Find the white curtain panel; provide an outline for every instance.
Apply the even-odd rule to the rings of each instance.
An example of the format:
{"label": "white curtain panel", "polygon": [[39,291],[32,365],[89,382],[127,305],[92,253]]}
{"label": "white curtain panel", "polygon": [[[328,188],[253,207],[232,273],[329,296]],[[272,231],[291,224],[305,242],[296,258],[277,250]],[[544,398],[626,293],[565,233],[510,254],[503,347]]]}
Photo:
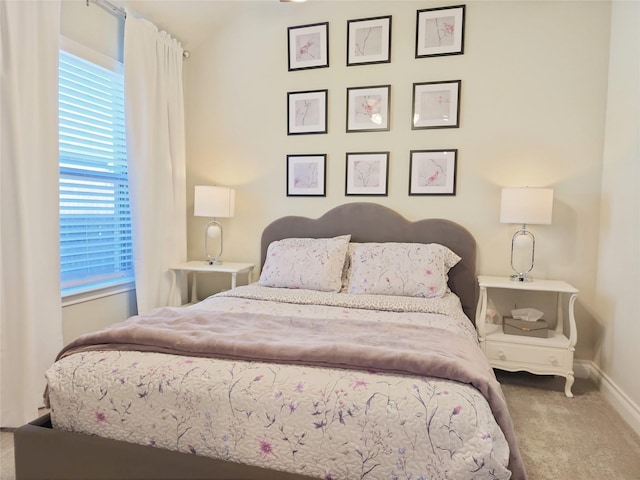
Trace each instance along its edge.
{"label": "white curtain panel", "polygon": [[0,84],[1,123],[0,196],[0,427],[17,427],[37,417],[39,407],[43,405],[44,372],[53,362],[62,345],[62,332],[59,257],[58,170],[58,74],[60,1],[0,1],[0,62],[2,66]]}
{"label": "white curtain panel", "polygon": [[141,315],[153,308],[178,302],[180,298],[168,299],[171,282],[169,265],[186,261],[186,184],[184,110],[182,75],[183,49],[177,41],[145,19],[137,18],[128,10],[125,25],[124,48],[124,65],[127,139],[134,250],[134,263],[138,311]]}

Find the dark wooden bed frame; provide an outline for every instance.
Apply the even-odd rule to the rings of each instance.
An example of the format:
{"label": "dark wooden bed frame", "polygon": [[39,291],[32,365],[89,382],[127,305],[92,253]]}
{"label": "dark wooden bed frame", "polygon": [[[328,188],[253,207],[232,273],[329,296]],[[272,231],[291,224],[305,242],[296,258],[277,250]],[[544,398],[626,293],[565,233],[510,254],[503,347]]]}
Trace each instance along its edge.
{"label": "dark wooden bed frame", "polygon": [[[304,480],[308,477],[236,463],[66,431],[53,428],[48,414],[16,430],[14,436],[16,472],[16,480],[28,480],[155,479],[265,479]],[[394,242],[439,243],[447,246],[463,259],[449,273],[449,287],[460,297],[465,314],[473,321],[477,302],[476,243],[472,235],[462,226],[445,219],[427,219],[411,222],[392,210],[379,204],[358,202],[345,204],[334,208],[318,219],[295,216],[287,216],[274,221],[264,229],[261,242],[261,258],[264,263],[267,247],[272,241],[292,237],[330,237],[351,233],[351,242]]]}

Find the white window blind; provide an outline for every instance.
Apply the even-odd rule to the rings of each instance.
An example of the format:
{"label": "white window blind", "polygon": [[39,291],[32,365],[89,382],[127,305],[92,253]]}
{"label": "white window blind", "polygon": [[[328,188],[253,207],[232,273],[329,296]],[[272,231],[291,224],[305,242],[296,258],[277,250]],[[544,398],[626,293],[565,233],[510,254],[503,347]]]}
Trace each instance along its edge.
{"label": "white window blind", "polygon": [[111,70],[61,50],[59,69],[59,168],[60,228],[60,252],[62,297],[132,281],[133,277],[133,264],[125,134],[123,77],[121,72]]}

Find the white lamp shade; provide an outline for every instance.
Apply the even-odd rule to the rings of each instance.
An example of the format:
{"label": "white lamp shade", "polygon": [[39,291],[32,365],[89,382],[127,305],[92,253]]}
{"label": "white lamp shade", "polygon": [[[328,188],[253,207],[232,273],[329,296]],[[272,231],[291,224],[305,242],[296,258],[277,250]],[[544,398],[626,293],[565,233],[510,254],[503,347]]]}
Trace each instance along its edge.
{"label": "white lamp shade", "polygon": [[528,224],[551,224],[552,218],[553,196],[553,189],[547,188],[536,188],[522,187],[520,188],[503,188],[501,196],[501,208],[500,223]]}
{"label": "white lamp shade", "polygon": [[235,206],[235,190],[229,187],[217,186],[195,186],[194,203],[194,216],[213,217],[233,217]]}

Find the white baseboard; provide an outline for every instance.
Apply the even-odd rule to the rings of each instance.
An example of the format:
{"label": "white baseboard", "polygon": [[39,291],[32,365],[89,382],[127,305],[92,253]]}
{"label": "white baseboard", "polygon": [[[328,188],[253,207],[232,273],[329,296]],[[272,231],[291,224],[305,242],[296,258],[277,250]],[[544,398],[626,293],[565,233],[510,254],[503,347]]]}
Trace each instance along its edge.
{"label": "white baseboard", "polygon": [[581,378],[590,378],[597,384],[606,401],[613,407],[632,428],[640,436],[640,406],[633,402],[615,382],[592,361],[576,360],[574,363],[574,372],[576,377]]}

